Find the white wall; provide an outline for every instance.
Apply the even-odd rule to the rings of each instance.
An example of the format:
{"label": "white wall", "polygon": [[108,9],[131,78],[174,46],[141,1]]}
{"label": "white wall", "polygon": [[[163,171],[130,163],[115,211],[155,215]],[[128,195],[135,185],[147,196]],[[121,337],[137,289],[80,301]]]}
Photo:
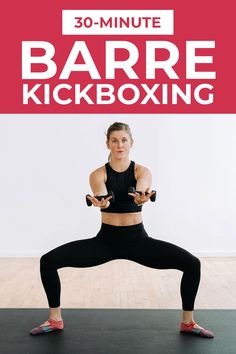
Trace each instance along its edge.
{"label": "white wall", "polygon": [[151,169],[153,174],[153,188],[158,190],[157,203],[150,203],[144,206],[144,221],[146,229],[151,236],[173,242],[199,255],[236,255],[236,241],[235,237],[236,223],[233,218],[236,214],[236,116],[229,115],[51,115],[0,115],[0,235],[1,243],[0,256],[32,256],[39,255],[65,242],[94,236],[98,231],[100,223],[100,213],[96,208],[88,208],[85,203],[85,194],[89,192],[88,175],[92,170],[106,162],[108,153],[105,143],[105,132],[108,126],[115,121],[123,121],[130,124],[135,141],[131,158]]}

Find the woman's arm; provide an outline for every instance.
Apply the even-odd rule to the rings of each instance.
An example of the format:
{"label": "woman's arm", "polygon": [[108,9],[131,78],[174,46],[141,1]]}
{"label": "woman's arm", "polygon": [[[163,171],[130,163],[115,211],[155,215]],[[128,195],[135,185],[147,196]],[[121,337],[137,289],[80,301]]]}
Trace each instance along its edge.
{"label": "woman's arm", "polygon": [[152,181],[152,178],[151,171],[147,168],[143,166],[139,165],[137,165],[136,170],[136,179],[137,181],[136,186],[136,190],[139,191],[145,192],[150,190]]}
{"label": "woman's arm", "polygon": [[[155,194],[155,192],[151,192],[149,193],[151,187],[152,179],[151,171],[147,168],[143,166],[139,165],[136,165],[135,172],[135,177],[137,182],[136,185],[136,191],[141,192],[142,192],[142,194],[136,193],[129,193],[130,196],[131,194],[134,198],[134,202],[138,205],[144,204],[144,203],[148,201],[153,194]],[[147,194],[144,193],[147,192]]]}
{"label": "woman's arm", "polygon": [[90,174],[89,179],[90,186],[94,195],[94,196],[105,195],[107,194],[107,189],[105,183],[105,173],[103,167],[101,167],[97,169]]}
{"label": "woman's arm", "polygon": [[105,174],[104,167],[100,167],[91,173],[89,177],[89,182],[94,196],[87,196],[87,197],[92,203],[95,206],[103,208],[107,208],[110,204],[109,200],[113,197],[110,196],[106,198],[102,198],[101,200],[96,199],[96,196],[107,195],[107,189],[105,183]]}

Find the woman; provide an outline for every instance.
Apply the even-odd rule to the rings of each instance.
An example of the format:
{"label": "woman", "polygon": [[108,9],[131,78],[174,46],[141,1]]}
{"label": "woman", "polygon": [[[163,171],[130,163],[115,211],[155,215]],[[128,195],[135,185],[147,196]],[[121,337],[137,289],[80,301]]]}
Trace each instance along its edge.
{"label": "woman", "polygon": [[[41,257],[40,264],[41,279],[46,293],[50,309],[48,321],[30,331],[34,335],[63,329],[64,325],[61,315],[60,302],[60,280],[56,269],[67,267],[92,267],[116,259],[126,259],[134,261],[146,266],[158,269],[177,269],[183,272],[181,283],[182,313],[182,320],[180,324],[180,331],[208,338],[213,338],[215,334],[195,323],[193,317],[194,303],[200,280],[200,260],[183,249],[173,244],[149,237],[144,229],[141,210],[143,205],[148,201],[154,192],[150,192],[151,182],[151,174],[148,168],[129,160],[129,153],[134,141],[128,124],[116,122],[109,127],[107,133],[107,146],[110,151],[109,162],[92,172],[90,176],[90,183],[94,196],[87,197],[93,205],[101,209],[101,229],[95,237],[71,242],[56,248]],[[132,186],[143,193],[128,193],[128,189]],[[115,198],[112,202],[112,196],[106,195],[109,190],[113,190]],[[100,200],[96,197],[107,196]]]}

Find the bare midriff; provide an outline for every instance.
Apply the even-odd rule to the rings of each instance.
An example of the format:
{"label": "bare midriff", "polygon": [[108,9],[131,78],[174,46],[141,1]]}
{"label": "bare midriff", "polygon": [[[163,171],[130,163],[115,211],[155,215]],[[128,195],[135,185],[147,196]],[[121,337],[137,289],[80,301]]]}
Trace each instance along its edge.
{"label": "bare midriff", "polygon": [[101,215],[101,219],[102,223],[103,223],[115,226],[128,226],[135,225],[141,223],[142,223],[142,214],[141,212],[127,213],[103,213],[102,211]]}

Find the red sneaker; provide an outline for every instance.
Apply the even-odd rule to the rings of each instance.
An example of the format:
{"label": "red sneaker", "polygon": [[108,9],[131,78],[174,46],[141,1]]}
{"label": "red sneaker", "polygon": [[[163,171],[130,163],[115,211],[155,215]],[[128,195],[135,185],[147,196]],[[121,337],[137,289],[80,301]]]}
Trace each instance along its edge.
{"label": "red sneaker", "polygon": [[203,328],[194,328],[194,325],[197,324],[193,321],[189,323],[185,323],[181,322],[180,327],[180,332],[182,333],[186,333],[199,336],[201,337],[210,338],[214,338],[214,333],[211,331],[207,329]]}
{"label": "red sneaker", "polygon": [[59,331],[63,329],[64,327],[64,325],[63,320],[57,321],[56,321],[52,319],[48,319],[49,325],[40,326],[33,328],[30,332],[31,335],[37,335],[46,333],[54,331]]}

